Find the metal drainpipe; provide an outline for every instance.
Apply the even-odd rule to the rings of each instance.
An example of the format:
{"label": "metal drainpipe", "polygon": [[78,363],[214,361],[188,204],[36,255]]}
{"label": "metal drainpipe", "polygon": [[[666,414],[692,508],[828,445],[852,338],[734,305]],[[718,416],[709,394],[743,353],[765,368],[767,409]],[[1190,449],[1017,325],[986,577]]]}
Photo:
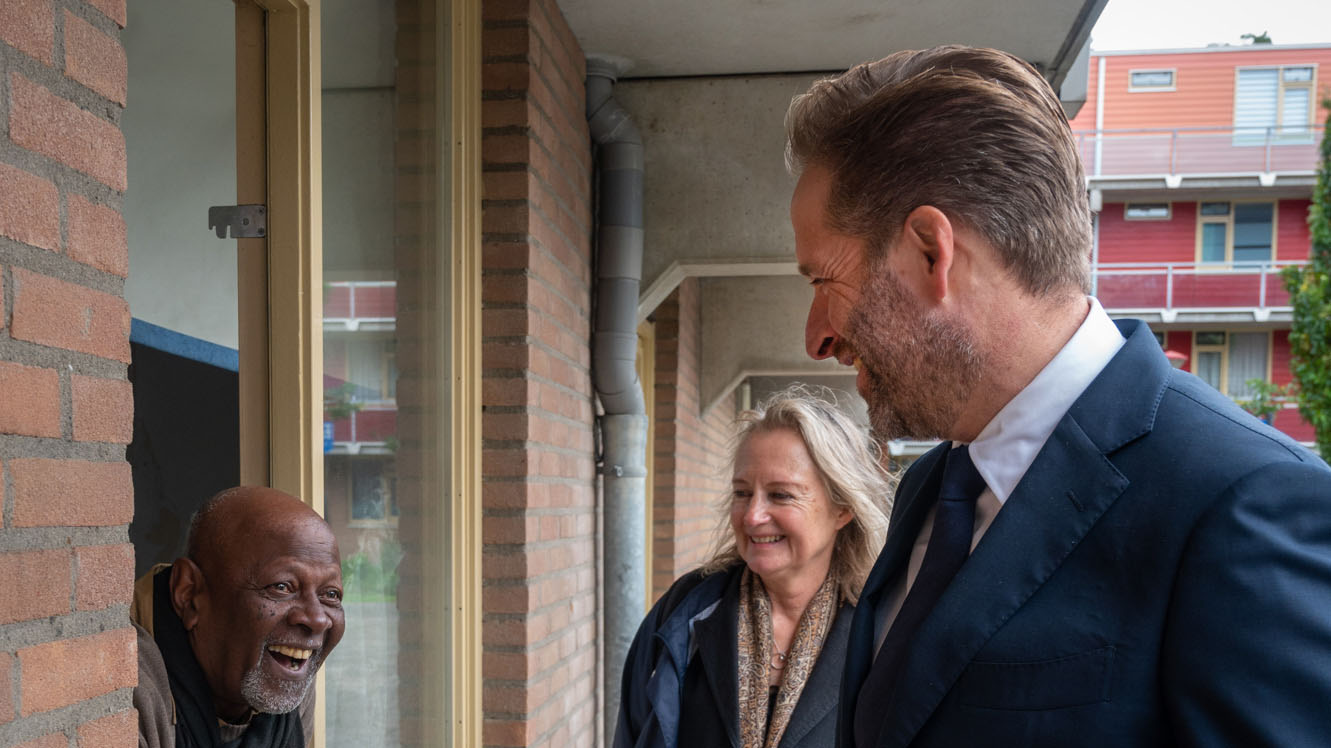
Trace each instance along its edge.
{"label": "metal drainpipe", "polygon": [[643,151],[641,137],[626,111],[611,96],[612,87],[625,66],[621,60],[593,55],[587,58],[586,108],[591,136],[598,149],[596,159],[598,173],[596,299],[592,344],[592,379],[604,412],[599,420],[602,444],[604,649],[603,676],[605,741],[613,740],[619,705],[619,688],[624,660],[646,608],[645,568],[645,512],[647,419],[641,383],[636,373],[637,336],[636,321],[643,251]]}

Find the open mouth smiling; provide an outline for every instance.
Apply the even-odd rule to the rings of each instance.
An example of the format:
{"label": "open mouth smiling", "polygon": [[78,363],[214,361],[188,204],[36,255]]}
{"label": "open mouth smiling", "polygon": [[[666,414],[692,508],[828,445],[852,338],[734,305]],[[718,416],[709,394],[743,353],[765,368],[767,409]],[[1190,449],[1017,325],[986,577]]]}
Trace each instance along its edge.
{"label": "open mouth smiling", "polygon": [[269,645],[266,649],[268,654],[283,670],[293,673],[300,673],[313,656],[314,650],[281,645]]}

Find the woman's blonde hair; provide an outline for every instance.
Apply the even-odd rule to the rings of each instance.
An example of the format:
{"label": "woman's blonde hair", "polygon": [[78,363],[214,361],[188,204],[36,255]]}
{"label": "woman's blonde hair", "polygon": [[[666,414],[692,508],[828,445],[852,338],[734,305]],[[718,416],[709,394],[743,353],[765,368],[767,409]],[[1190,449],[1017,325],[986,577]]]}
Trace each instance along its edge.
{"label": "woman's blonde hair", "polygon": [[[829,388],[794,385],[771,396],[758,406],[739,414],[730,450],[730,464],[733,468],[737,452],[753,434],[789,428],[800,436],[815,466],[832,505],[849,509],[854,517],[838,533],[833,549],[829,575],[836,581],[842,597],[854,604],[885,540],[887,525],[886,509],[890,506],[895,480],[881,464],[881,451],[866,431],[835,405],[835,393]],[[702,568],[705,574],[721,570],[741,560],[729,521],[731,495],[727,493],[721,505],[714,552]]]}

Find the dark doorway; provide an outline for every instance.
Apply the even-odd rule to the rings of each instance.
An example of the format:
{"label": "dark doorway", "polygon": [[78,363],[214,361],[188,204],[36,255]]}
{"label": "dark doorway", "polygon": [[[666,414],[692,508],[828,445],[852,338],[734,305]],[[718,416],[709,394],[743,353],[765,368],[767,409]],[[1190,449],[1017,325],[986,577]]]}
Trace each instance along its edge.
{"label": "dark doorway", "polygon": [[172,353],[145,344],[132,342],[129,377],[132,382],[135,412],[133,440],[128,449],[135,492],[135,515],[128,534],[136,549],[136,574],[145,573],[154,563],[169,562],[181,554],[189,517],[206,498],[239,482],[238,374],[222,361],[207,362]]}

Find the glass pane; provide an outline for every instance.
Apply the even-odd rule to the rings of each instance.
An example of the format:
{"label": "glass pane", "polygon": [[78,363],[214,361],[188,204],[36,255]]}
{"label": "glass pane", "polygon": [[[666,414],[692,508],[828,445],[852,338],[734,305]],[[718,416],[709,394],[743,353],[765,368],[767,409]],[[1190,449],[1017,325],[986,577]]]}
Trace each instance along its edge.
{"label": "glass pane", "polygon": [[326,0],[322,3],[323,89],[325,508],[342,552],[347,625],[344,640],[327,662],[327,747],[332,748],[390,748],[407,745],[447,746],[447,690],[439,688],[449,640],[449,621],[436,616],[426,621],[423,610],[448,610],[444,559],[448,559],[447,494],[439,483],[448,470],[441,451],[437,393],[448,391],[435,363],[449,342],[435,321],[447,302],[441,264],[438,144],[449,140],[437,132],[434,0]]}
{"label": "glass pane", "polygon": [[1196,345],[1200,346],[1225,345],[1226,333],[1222,332],[1197,332],[1195,338]]}
{"label": "glass pane", "polygon": [[1280,121],[1281,127],[1280,134],[1302,134],[1307,132],[1310,119],[1311,90],[1307,88],[1286,89],[1284,94]]}
{"label": "glass pane", "polygon": [[1239,70],[1235,103],[1235,145],[1257,145],[1265,142],[1271,127],[1275,125],[1279,93],[1278,69]]}
{"label": "glass pane", "polygon": [[1274,205],[1270,203],[1253,203],[1235,205],[1233,256],[1234,262],[1262,262],[1271,260]]}
{"label": "glass pane", "polygon": [[1126,218],[1138,220],[1164,220],[1170,218],[1170,205],[1166,203],[1129,203],[1126,208]]}
{"label": "glass pane", "polygon": [[1173,71],[1165,70],[1163,71],[1135,71],[1131,73],[1131,86],[1135,88],[1156,87],[1169,87],[1174,85]]}
{"label": "glass pane", "polygon": [[1268,333],[1234,333],[1229,336],[1229,365],[1227,379],[1228,393],[1231,397],[1242,399],[1251,397],[1252,392],[1246,383],[1250,380],[1266,378],[1267,367]]}
{"label": "glass pane", "polygon": [[1201,215],[1208,216],[1225,216],[1229,215],[1230,209],[1230,203],[1226,202],[1203,202],[1200,208]]}
{"label": "glass pane", "polygon": [[1201,262],[1206,263],[1223,263],[1226,259],[1226,243],[1227,225],[1222,223],[1204,223],[1202,227],[1202,253]]}
{"label": "glass pane", "polygon": [[1288,83],[1299,82],[1311,82],[1313,71],[1312,67],[1292,67],[1290,68],[1285,68],[1283,72],[1283,80]]}
{"label": "glass pane", "polygon": [[135,429],[127,457],[132,465],[136,512],[128,534],[136,547],[137,571],[144,574],[155,563],[172,561],[179,554],[190,515],[209,495],[240,483],[237,274],[237,239],[219,238],[208,227],[208,207],[237,203],[235,9],[232,3],[136,0],[128,5],[128,22],[123,33],[131,101],[122,118],[131,188],[126,192],[123,209],[128,232],[130,270],[124,291],[132,313],[130,378],[134,387]]}
{"label": "glass pane", "polygon": [[1221,389],[1221,376],[1222,354],[1216,351],[1206,351],[1197,353],[1196,372],[1197,376],[1217,390]]}

